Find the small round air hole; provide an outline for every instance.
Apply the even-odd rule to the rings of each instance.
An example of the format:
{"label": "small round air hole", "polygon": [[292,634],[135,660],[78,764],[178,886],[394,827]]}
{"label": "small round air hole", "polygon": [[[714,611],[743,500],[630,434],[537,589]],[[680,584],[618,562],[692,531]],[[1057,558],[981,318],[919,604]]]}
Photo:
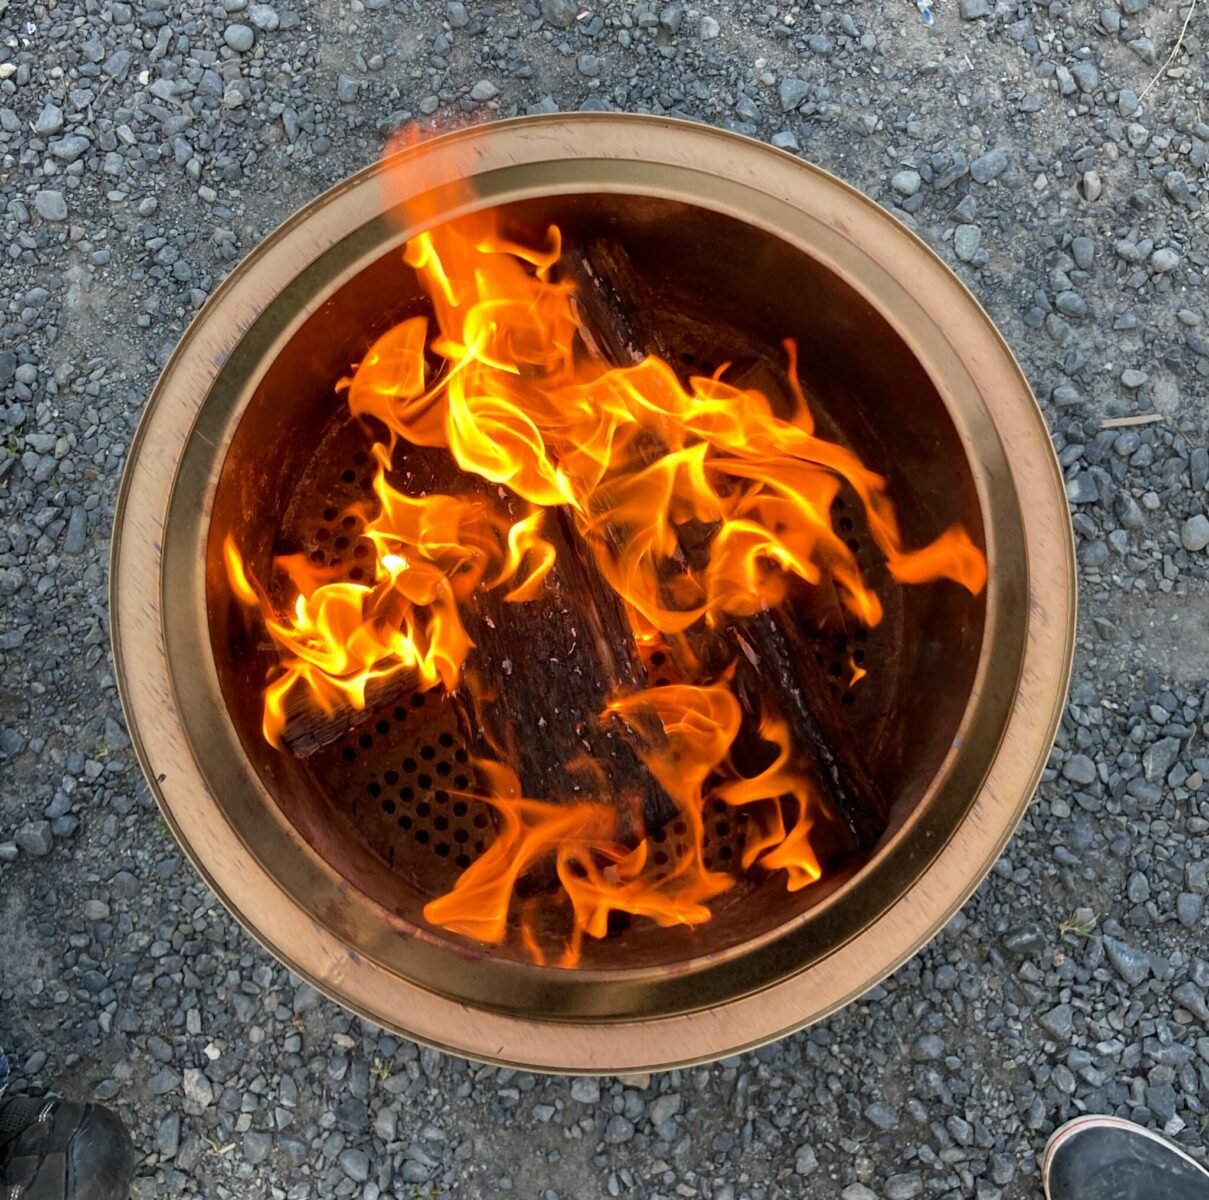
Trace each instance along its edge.
{"label": "small round air hole", "polygon": [[463,853],[459,853],[454,860],[456,866],[463,869],[468,868],[471,862],[469,856]]}
{"label": "small round air hole", "polygon": [[475,843],[475,850],[477,854],[483,854],[485,847],[485,841],[480,840]]}
{"label": "small round air hole", "polygon": [[663,651],[655,651],[651,656],[651,661],[654,666],[662,666],[666,660],[666,656]]}
{"label": "small round air hole", "polygon": [[417,804],[416,809],[417,816],[421,818],[426,818],[432,813],[431,805],[426,801],[422,801]]}
{"label": "small round air hole", "polygon": [[390,799],[384,799],[381,806],[383,812],[389,815],[393,814],[396,810],[396,805],[394,801]]}
{"label": "small round air hole", "polygon": [[468,760],[468,752],[463,748],[459,747],[455,752],[454,758],[458,763],[465,764]]}
{"label": "small round air hole", "polygon": [[331,521],[335,520],[338,514],[338,510],[334,507],[330,506],[323,511],[323,519],[326,521]]}
{"label": "small round air hole", "polygon": [[313,563],[321,565],[325,559],[325,553],[321,550],[316,549],[310,554],[309,558]]}
{"label": "small round air hole", "polygon": [[446,804],[449,800],[449,793],[441,788],[434,793],[434,798],[437,803]]}
{"label": "small round air hole", "polygon": [[457,775],[453,781],[456,787],[463,790],[469,786],[469,780],[467,776],[463,775]]}
{"label": "small round air hole", "polygon": [[321,543],[329,541],[331,537],[331,531],[325,527],[320,527],[315,534],[315,540]]}
{"label": "small round air hole", "polygon": [[712,808],[715,813],[723,813],[727,810],[728,806],[725,801],[715,798],[712,802]]}
{"label": "small round air hole", "polygon": [[851,532],[854,527],[854,523],[850,517],[843,517],[839,522],[839,528],[844,532]]}
{"label": "small round air hole", "polygon": [[396,721],[402,721],[406,719],[408,714],[406,708],[397,705],[393,711],[393,716]]}
{"label": "small round air hole", "polygon": [[410,787],[406,787],[401,788],[399,794],[401,800],[405,803],[410,803],[414,798],[414,790]]}
{"label": "small round air hole", "polygon": [[362,749],[370,749],[373,745],[373,738],[368,734],[362,733],[358,739],[358,743]]}
{"label": "small round air hole", "polygon": [[847,546],[855,555],[861,548],[860,543],[856,538],[850,538],[845,541]]}
{"label": "small round air hole", "polygon": [[410,699],[411,708],[418,709],[424,707],[426,701],[424,693],[420,692],[415,692]]}
{"label": "small round air hole", "polygon": [[665,677],[658,677],[655,681],[655,685],[661,687],[668,686],[669,680]]}
{"label": "small round air hole", "polygon": [[406,757],[402,763],[402,769],[406,772],[410,773],[415,771],[418,765],[415,759],[411,757]]}
{"label": "small round air hole", "polygon": [[359,582],[363,580],[364,576],[363,570],[359,567],[353,567],[349,573],[349,579],[353,582]]}
{"label": "small round air hole", "polygon": [[665,866],[668,862],[668,854],[664,851],[660,850],[655,852],[653,859],[655,865],[660,867]]}
{"label": "small round air hole", "polygon": [[425,745],[420,752],[420,757],[426,761],[430,761],[435,758],[436,752],[434,748],[430,745]]}
{"label": "small round air hole", "polygon": [[439,745],[445,748],[453,747],[454,742],[454,738],[449,732],[444,732],[439,735],[438,741]]}
{"label": "small round air hole", "polygon": [[442,761],[436,765],[437,774],[443,778],[448,776],[451,772],[452,768],[449,763]]}
{"label": "small round air hole", "polygon": [[418,776],[417,782],[420,788],[426,790],[432,788],[433,782],[431,775],[425,773]]}
{"label": "small round air hole", "polygon": [[667,839],[667,833],[666,829],[661,827],[652,834],[652,838],[656,843],[663,844]]}
{"label": "small round air hole", "polygon": [[390,732],[390,723],[383,719],[376,723],[375,728],[378,734],[385,735]]}
{"label": "small round air hole", "polygon": [[453,815],[458,818],[464,818],[468,813],[468,804],[464,801],[456,801],[452,808]]}
{"label": "small round air hole", "polygon": [[437,855],[441,857],[448,857],[450,853],[450,847],[448,843],[441,842],[434,845],[434,850]]}
{"label": "small round air hole", "polygon": [[853,654],[853,662],[859,665],[864,663],[866,657],[864,652],[860,650],[856,650]]}
{"label": "small round air hole", "polygon": [[836,511],[842,511],[846,508],[846,504],[843,498],[837,496],[832,502],[831,507]]}
{"label": "small round air hole", "polygon": [[397,824],[400,829],[407,830],[411,829],[413,822],[412,818],[405,814],[398,817]]}
{"label": "small round air hole", "polygon": [[382,790],[380,785],[376,782],[367,783],[366,792],[372,797],[376,798],[380,796]]}
{"label": "small round air hole", "polygon": [[733,855],[733,850],[731,846],[727,845],[723,845],[718,848],[718,857],[723,861],[731,859]]}
{"label": "small round air hole", "polygon": [[454,839],[457,843],[462,844],[466,843],[469,839],[469,834],[467,830],[463,829],[457,829],[454,833]]}
{"label": "small round air hole", "polygon": [[368,555],[369,551],[365,544],[359,542],[355,547],[353,553],[353,558],[359,560],[364,559]]}
{"label": "small round air hole", "polygon": [[681,354],[681,361],[686,365],[693,365],[695,361],[695,356],[690,352],[685,352]]}
{"label": "small round air hole", "polygon": [[730,827],[728,823],[724,821],[719,821],[716,826],[714,834],[717,838],[724,838],[730,833]]}
{"label": "small round air hole", "polygon": [[682,820],[676,820],[672,826],[673,832],[677,835],[681,837],[688,833],[687,824]]}
{"label": "small round air hole", "polygon": [[350,747],[346,747],[341,751],[341,756],[344,761],[351,763],[356,759],[356,752]]}
{"label": "small round air hole", "polygon": [[338,557],[333,557],[327,565],[334,570],[341,567],[343,564],[343,560]]}
{"label": "small round air hole", "polygon": [[341,480],[346,483],[353,483],[356,478],[356,472],[350,468],[341,473]]}
{"label": "small round air hole", "polygon": [[342,536],[335,538],[334,546],[337,551],[344,551],[349,545],[349,538]]}
{"label": "small round air hole", "polygon": [[342,528],[346,530],[351,530],[357,527],[357,518],[351,514],[346,516],[342,519],[341,524]]}
{"label": "small round air hole", "polygon": [[433,822],[434,828],[439,832],[444,832],[448,830],[449,826],[449,822],[448,818],[442,815],[438,815]]}
{"label": "small round air hole", "polygon": [[488,820],[485,814],[479,813],[474,816],[472,824],[479,829],[485,829],[488,825]]}
{"label": "small round air hole", "polygon": [[388,770],[384,775],[384,782],[390,786],[394,786],[398,784],[399,778],[399,774],[393,770]]}
{"label": "small round air hole", "polygon": [[418,829],[415,834],[415,838],[418,843],[422,845],[427,845],[430,839],[430,835],[428,831],[424,829]]}

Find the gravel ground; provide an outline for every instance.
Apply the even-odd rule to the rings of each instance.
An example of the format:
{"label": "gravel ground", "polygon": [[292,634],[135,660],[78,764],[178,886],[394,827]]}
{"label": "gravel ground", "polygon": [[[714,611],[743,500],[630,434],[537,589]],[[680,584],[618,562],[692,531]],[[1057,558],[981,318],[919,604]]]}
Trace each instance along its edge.
{"label": "gravel ground", "polygon": [[[1143,0],[940,0],[930,28],[909,2],[788,4],[452,0],[219,0],[0,0],[1,249],[0,414],[0,1040],[8,1044],[18,1083],[98,1096],[121,1109],[143,1154],[136,1196],[337,1197],[775,1197],[1033,1197],[1039,1149],[1054,1126],[1080,1111],[1114,1111],[1163,1130],[1203,1155],[1209,1102],[1209,964],[1204,911],[1209,882],[1209,505],[1206,161],[1204,17],[1192,19],[1176,63],[1144,98],[1188,11]],[[464,120],[586,106],[690,115],[802,152],[881,201],[932,245],[972,287],[1015,348],[1045,408],[1067,477],[1079,545],[1083,619],[1071,701],[1036,803],[985,885],[932,945],[861,1002],[801,1035],[712,1067],[623,1079],[569,1080],[480,1067],[383,1035],[292,980],[223,913],[167,837],[129,749],[107,649],[106,546],[121,465],[144,399],[180,332],[232,264],[295,207],[380,154],[387,132],[412,115]],[[1109,418],[1154,413],[1153,423],[1106,428]]]}

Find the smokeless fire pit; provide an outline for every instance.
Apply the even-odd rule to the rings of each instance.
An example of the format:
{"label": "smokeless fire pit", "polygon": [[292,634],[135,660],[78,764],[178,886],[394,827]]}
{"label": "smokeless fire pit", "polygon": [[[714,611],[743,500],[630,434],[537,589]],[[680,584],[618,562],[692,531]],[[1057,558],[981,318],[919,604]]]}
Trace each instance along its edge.
{"label": "smokeless fire pit", "polygon": [[[701,1061],[766,1042],[835,1010],[881,979],[933,935],[987,873],[1026,807],[1050,749],[1065,695],[1073,643],[1074,567],[1062,480],[1029,386],[985,313],[932,253],[870,201],[814,167],[741,137],[665,119],[586,114],[504,121],[411,145],[315,200],[261,245],[220,288],[182,340],[150,400],[123,480],[112,559],[114,649],[132,736],[162,811],[197,869],[241,922],[288,967],[348,1008],[412,1038],[475,1058],[547,1070],[618,1073]],[[492,371],[544,413],[549,477],[524,480],[474,425],[464,441],[433,416],[462,387],[472,408]],[[514,246],[540,305],[554,305],[557,349],[457,316],[455,249],[496,313],[496,284],[479,271],[488,227],[492,253]],[[650,577],[677,600],[652,615],[627,555],[641,532],[625,502],[674,444],[705,471],[670,474],[665,540]],[[373,603],[376,617],[338,635],[342,653],[374,634],[366,671],[314,681],[282,648]],[[585,391],[636,416],[605,453],[565,414]],[[802,518],[819,536],[801,556],[781,500],[813,488]],[[767,491],[762,480],[796,450],[828,461]],[[652,388],[691,414],[682,428],[649,399]],[[511,875],[539,831],[550,838]]]}

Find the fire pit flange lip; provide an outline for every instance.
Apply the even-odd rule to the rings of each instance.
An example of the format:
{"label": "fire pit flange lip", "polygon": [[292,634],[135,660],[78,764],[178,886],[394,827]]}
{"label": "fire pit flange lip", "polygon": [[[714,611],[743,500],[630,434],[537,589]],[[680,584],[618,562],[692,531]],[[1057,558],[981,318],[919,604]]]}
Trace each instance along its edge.
{"label": "fire pit flange lip", "polygon": [[[172,711],[172,681],[142,640],[151,636],[162,653],[163,631],[159,605],[146,606],[147,591],[130,585],[135,562],[155,531],[154,502],[167,494],[175,473],[161,446],[148,445],[152,432],[179,446],[192,427],[191,414],[177,412],[173,430],[162,430],[167,383],[188,357],[208,349],[204,360],[213,377],[232,345],[220,346],[205,321],[224,303],[238,307],[236,292],[247,287],[254,268],[312,215],[372,182],[385,166],[370,168],[308,205],[250,257],[217,292],[167,365],[135,438],[118,505],[111,577],[115,655],[132,738],[161,808],[200,873],[251,933],[298,973],[364,1016],[396,1028],[399,994],[409,998],[408,1036],[481,1059],[588,1073],[695,1062],[759,1044],[832,1011],[881,978],[922,945],[977,885],[1015,826],[1039,778],[1062,709],[1073,646],[1073,546],[1057,469],[1040,414],[1007,347],[972,297],[925,246],[865,198],[825,173],[769,147],[700,126],[659,119],[583,113],[574,117],[524,119],[491,127],[492,137],[507,134],[530,157],[591,146],[594,155],[648,157],[654,140],[705,140],[717,156],[719,140],[741,159],[758,153],[814,177],[815,186],[896,234],[904,277],[909,257],[936,274],[998,344],[999,361],[987,367],[1014,396],[1013,430],[1029,448],[1028,462],[1013,464],[1031,473],[1029,571],[1032,591],[1027,658],[1008,734],[1034,748],[1027,775],[1019,770],[1003,797],[987,783],[966,819],[918,880],[917,893],[926,899],[906,921],[903,913],[886,913],[810,972],[811,987],[797,974],[713,1012],[714,1020],[694,1022],[686,1014],[635,1023],[532,1021],[485,1012],[473,1030],[467,1029],[458,1005],[400,980],[385,980],[379,966],[355,954],[329,929],[309,924],[288,895],[277,890],[230,828],[205,828],[167,797],[182,785],[155,768],[165,747],[188,745]],[[259,876],[255,924],[236,902],[231,885],[246,870]],[[944,867],[973,853],[980,865],[976,874]],[[320,944],[310,956],[286,954],[282,946],[305,946],[307,937]],[[261,280],[259,306],[273,297],[272,280]],[[149,677],[136,680],[130,672],[136,663]],[[195,408],[206,394],[194,384]],[[872,956],[877,965],[873,976],[864,964]]]}

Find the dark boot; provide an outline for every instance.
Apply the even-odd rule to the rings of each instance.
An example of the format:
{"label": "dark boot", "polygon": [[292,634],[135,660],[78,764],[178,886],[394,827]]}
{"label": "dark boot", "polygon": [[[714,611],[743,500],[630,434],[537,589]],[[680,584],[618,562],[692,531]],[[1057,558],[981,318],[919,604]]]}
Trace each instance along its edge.
{"label": "dark boot", "polygon": [[128,1200],[134,1168],[134,1154],[130,1135],[118,1117],[110,1110],[96,1103],[19,1096],[0,1102],[0,1200],[124,1200]]}
{"label": "dark boot", "polygon": [[1179,1147],[1159,1135],[1118,1117],[1086,1116],[1068,1122],[1053,1134],[1046,1148],[1042,1168],[1046,1200],[1209,1200],[1209,1173]]}

